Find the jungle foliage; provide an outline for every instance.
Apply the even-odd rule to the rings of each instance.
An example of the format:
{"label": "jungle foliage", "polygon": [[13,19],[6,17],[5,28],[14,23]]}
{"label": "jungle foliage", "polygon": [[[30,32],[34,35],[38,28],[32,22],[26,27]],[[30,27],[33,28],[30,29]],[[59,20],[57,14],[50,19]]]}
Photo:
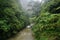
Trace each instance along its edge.
{"label": "jungle foliage", "polygon": [[32,28],[33,31],[35,36],[36,40],[60,40],[60,0],[50,0],[47,2],[43,3],[43,6],[42,4],[41,9],[40,16],[36,18],[36,22],[34,26]]}
{"label": "jungle foliage", "polygon": [[18,0],[0,0],[0,40],[5,40],[7,38],[12,37],[10,36],[14,35],[26,26],[26,21],[25,23],[26,20],[24,19],[28,19],[23,15],[24,13],[22,9],[21,4],[18,3]]}

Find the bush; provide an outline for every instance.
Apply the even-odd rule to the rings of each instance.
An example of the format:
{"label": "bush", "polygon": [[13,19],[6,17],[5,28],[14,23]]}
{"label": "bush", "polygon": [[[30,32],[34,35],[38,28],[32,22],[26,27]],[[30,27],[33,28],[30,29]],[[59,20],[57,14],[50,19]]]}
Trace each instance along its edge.
{"label": "bush", "polygon": [[[53,11],[53,9],[51,9],[51,11],[49,11],[50,7],[52,4],[56,3],[54,2],[55,0],[53,1],[54,3],[51,3],[52,1],[50,2],[51,4],[49,4],[49,2],[47,3],[49,6],[46,5],[45,3],[45,6],[43,5],[44,7],[43,6],[39,17],[38,18],[36,18],[36,22],[35,24],[34,27],[32,27],[32,30],[33,30],[36,40],[60,40],[60,11],[59,14],[55,11],[57,13],[54,13],[54,12],[51,13],[51,11]],[[57,4],[58,2],[56,2]],[[60,1],[59,2],[60,2]],[[46,7],[45,7],[46,6]],[[45,9],[46,8],[46,9]]]}
{"label": "bush", "polygon": [[[18,32],[25,27],[24,24],[25,24],[24,19],[24,17],[22,20],[21,16],[23,16],[22,13],[23,15],[23,10],[21,9],[21,5],[19,8],[17,1],[15,0],[3,0],[5,1],[1,0],[0,1],[0,40],[5,40],[7,38],[11,37],[11,36],[16,34]],[[22,11],[22,12],[21,13],[21,11]]]}

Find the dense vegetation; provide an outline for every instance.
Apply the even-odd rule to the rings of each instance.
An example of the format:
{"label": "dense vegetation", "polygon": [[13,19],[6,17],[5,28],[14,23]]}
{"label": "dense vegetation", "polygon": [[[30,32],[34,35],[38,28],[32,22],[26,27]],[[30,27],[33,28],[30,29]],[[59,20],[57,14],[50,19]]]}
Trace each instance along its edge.
{"label": "dense vegetation", "polygon": [[32,29],[34,33],[36,40],[60,40],[60,0],[48,0],[48,1],[44,3],[41,5],[41,9],[40,16],[36,18],[36,22],[34,26],[33,28],[32,26]]}
{"label": "dense vegetation", "polygon": [[5,40],[5,39],[10,37],[11,36],[15,34],[25,27],[26,25],[26,21],[25,23],[26,20],[24,19],[28,19],[23,15],[24,13],[22,9],[21,4],[18,3],[18,0],[0,0],[0,40]]}

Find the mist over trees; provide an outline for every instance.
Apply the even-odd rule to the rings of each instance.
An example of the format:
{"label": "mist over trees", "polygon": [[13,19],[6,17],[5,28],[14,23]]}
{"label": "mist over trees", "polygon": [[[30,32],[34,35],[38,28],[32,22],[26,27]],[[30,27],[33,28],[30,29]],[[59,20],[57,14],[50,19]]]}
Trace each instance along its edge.
{"label": "mist over trees", "polygon": [[[38,1],[30,0],[26,1],[28,0],[24,1],[26,0],[21,0],[21,3],[25,12],[26,12],[26,15],[30,16],[28,17],[38,16],[39,13],[37,12],[40,12],[40,8],[39,10],[40,6],[40,2]],[[25,5],[25,6],[24,7],[24,5]]]}

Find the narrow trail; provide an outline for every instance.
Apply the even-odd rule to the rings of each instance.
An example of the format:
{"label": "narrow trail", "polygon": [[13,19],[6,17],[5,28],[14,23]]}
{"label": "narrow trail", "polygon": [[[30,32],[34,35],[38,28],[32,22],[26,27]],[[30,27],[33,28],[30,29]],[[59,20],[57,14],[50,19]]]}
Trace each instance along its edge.
{"label": "narrow trail", "polygon": [[9,40],[34,40],[34,38],[32,34],[32,32],[30,26],[28,26],[28,27],[18,33],[15,37],[8,39]]}

